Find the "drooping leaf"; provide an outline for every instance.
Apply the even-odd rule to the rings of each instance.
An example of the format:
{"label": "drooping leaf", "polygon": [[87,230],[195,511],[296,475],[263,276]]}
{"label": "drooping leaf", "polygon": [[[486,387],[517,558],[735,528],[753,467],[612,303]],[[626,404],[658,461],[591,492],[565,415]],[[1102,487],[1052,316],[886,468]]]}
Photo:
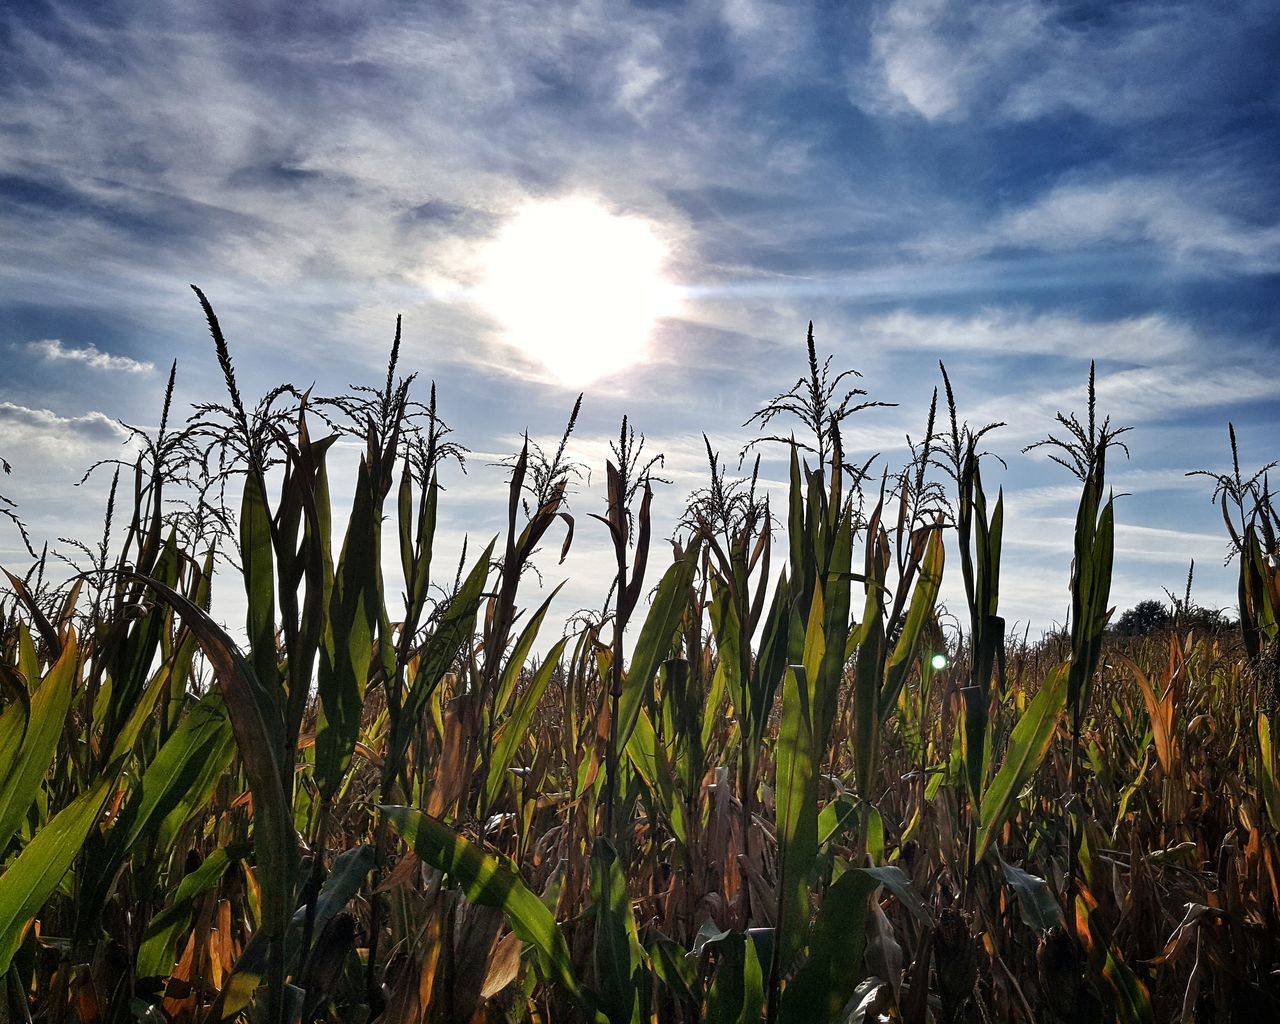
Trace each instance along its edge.
{"label": "drooping leaf", "polygon": [[139,577],[175,609],[199,643],[220,686],[254,801],[254,849],[262,891],[264,935],[272,939],[283,936],[292,908],[297,849],[291,806],[282,776],[281,760],[285,752],[284,727],[278,703],[263,686],[234,642],[207,613],[178,592],[154,580]]}
{"label": "drooping leaf", "polygon": [[1064,922],[1061,907],[1050,891],[1045,880],[1000,858],[1001,866],[1006,880],[1016,895],[1021,917],[1026,925],[1042,935]]}
{"label": "drooping leaf", "polygon": [[231,726],[219,691],[211,690],[186,716],[141,777],[107,835],[100,851],[86,864],[82,880],[80,916],[89,927],[106,902],[116,875],[140,839],[156,834],[168,816],[176,812],[183,820],[207,799],[218,776],[225,771],[233,755]]}
{"label": "drooping leaf", "polygon": [[150,921],[137,955],[136,970],[138,978],[167,977],[173,971],[176,948],[182,934],[191,927],[195,901],[212,891],[220,882],[229,867],[248,853],[247,847],[220,848],[214,851],[193,871],[183,877],[165,908]]}
{"label": "drooping leaf", "polygon": [[[384,818],[410,845],[417,856],[459,884],[471,902],[500,909],[522,941],[535,949],[544,970],[583,1006],[592,1009],[589,997],[576,978],[566,941],[550,911],[526,885],[510,860],[487,853],[439,821],[409,807],[383,806],[380,810]],[[608,1020],[601,1015],[596,1019],[603,1022]]]}

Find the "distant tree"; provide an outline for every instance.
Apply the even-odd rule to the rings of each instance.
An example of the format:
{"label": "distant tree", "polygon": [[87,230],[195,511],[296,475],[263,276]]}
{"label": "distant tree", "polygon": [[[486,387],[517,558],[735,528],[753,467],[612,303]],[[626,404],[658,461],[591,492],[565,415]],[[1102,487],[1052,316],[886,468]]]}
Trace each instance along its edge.
{"label": "distant tree", "polygon": [[1173,616],[1164,603],[1154,599],[1147,599],[1122,613],[1115,625],[1115,633],[1127,636],[1143,636],[1150,635],[1168,627],[1172,622]]}
{"label": "distant tree", "polygon": [[1125,636],[1149,636],[1167,629],[1189,630],[1214,633],[1232,630],[1237,623],[1221,610],[1208,608],[1174,598],[1172,608],[1157,599],[1144,600],[1120,615],[1113,627],[1114,634]]}

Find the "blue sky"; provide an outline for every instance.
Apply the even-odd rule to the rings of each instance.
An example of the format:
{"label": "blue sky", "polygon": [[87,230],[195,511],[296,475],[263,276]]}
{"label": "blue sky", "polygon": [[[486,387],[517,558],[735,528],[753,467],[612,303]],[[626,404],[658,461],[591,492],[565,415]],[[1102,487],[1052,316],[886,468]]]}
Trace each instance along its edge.
{"label": "blue sky", "polygon": [[[249,394],[285,378],[324,392],[378,379],[397,313],[404,313],[406,366],[439,383],[442,413],[474,453],[471,474],[446,479],[444,543],[497,530],[504,472],[489,465],[516,445],[522,430],[553,438],[577,395],[507,337],[473,293],[476,260],[522,205],[576,195],[651,226],[668,250],[666,276],[681,289],[680,310],[657,325],[644,362],[589,387],[574,450],[600,481],[607,442],[624,412],[668,458],[658,515],[668,527],[703,474],[700,431],[730,454],[750,436],[739,424],[800,372],[806,321],[839,365],[859,368],[871,398],[900,403],[856,418],[849,445],[900,465],[906,432],[918,437],[943,358],[970,422],[1008,421],[990,440],[1009,468],[989,474],[1008,494],[1005,614],[1041,629],[1065,618],[1075,486],[1062,470],[1020,449],[1050,429],[1055,411],[1081,410],[1090,357],[1098,360],[1100,408],[1132,427],[1130,460],[1113,465],[1120,501],[1114,600],[1121,608],[1180,585],[1194,556],[1203,604],[1234,605],[1222,531],[1205,482],[1184,471],[1225,465],[1229,419],[1250,465],[1276,457],[1279,252],[1280,24],[1273,2],[1174,3],[905,0],[867,4],[710,1],[685,3],[7,3],[0,18],[0,453],[14,468],[0,491],[17,501],[37,540],[97,532],[106,478],[71,487],[92,460],[121,453],[122,421],[153,424],[169,360],[179,359],[179,404],[217,398],[216,364],[188,282],[200,284],[219,311]],[[572,576],[559,607],[597,606],[605,592],[604,532],[584,517],[604,500],[585,479],[573,501],[581,526],[565,568],[544,559],[547,583]],[[22,562],[17,536],[0,521],[0,562]]]}

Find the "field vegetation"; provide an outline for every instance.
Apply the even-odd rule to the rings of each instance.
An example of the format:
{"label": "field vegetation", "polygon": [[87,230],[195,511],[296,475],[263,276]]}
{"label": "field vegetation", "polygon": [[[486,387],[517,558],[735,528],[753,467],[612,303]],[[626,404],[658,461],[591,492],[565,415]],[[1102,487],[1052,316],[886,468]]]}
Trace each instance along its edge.
{"label": "field vegetation", "polygon": [[[123,1022],[730,1022],[1213,1021],[1280,1019],[1280,752],[1276,746],[1280,524],[1265,472],[1243,471],[1233,438],[1229,469],[1206,475],[1239,571],[1238,623],[1193,613],[1190,597],[1120,633],[1110,625],[1115,510],[1107,477],[1126,435],[1097,410],[1091,371],[1081,413],[1061,415],[1041,445],[1080,486],[1070,584],[1069,627],[1036,643],[1007,634],[1000,596],[1004,500],[983,484],[998,424],[966,424],[945,370],[910,463],[895,473],[846,458],[847,420],[874,403],[809,342],[801,378],[755,415],[743,460],[708,449],[708,474],[669,545],[651,526],[657,456],[624,418],[611,452],[604,507],[569,509],[573,464],[529,442],[510,460],[504,532],[472,542],[458,562],[435,557],[436,525],[448,515],[437,472],[466,454],[440,417],[435,392],[398,373],[399,328],[383,382],[325,399],[282,385],[255,402],[242,395],[216,314],[201,294],[227,393],[179,423],[171,375],[158,431],[140,435],[137,464],[97,467],[114,475],[101,541],[76,546],[70,579],[45,558],[9,570],[0,628],[0,1021]],[[560,625],[529,594],[534,552],[569,548],[576,528],[608,531],[614,580],[597,613]],[[333,517],[327,456],[342,435],[363,449],[345,522]],[[754,471],[762,446],[790,465],[786,507],[771,507]],[[234,638],[209,615],[211,588],[244,588],[248,616]],[[943,574],[960,578],[965,605],[941,615]]]}

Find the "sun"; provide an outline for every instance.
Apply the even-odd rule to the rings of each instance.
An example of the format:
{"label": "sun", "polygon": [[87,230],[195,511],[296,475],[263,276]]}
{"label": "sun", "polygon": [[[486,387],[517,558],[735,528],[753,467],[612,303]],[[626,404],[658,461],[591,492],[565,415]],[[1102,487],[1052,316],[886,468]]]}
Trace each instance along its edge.
{"label": "sun", "polygon": [[568,386],[582,386],[645,361],[652,331],[658,319],[675,312],[678,290],[663,276],[669,250],[649,222],[642,218],[612,213],[597,201],[583,196],[532,202],[516,210],[484,252],[482,282],[478,297],[486,312],[502,326],[507,341],[542,364],[555,379]]}

